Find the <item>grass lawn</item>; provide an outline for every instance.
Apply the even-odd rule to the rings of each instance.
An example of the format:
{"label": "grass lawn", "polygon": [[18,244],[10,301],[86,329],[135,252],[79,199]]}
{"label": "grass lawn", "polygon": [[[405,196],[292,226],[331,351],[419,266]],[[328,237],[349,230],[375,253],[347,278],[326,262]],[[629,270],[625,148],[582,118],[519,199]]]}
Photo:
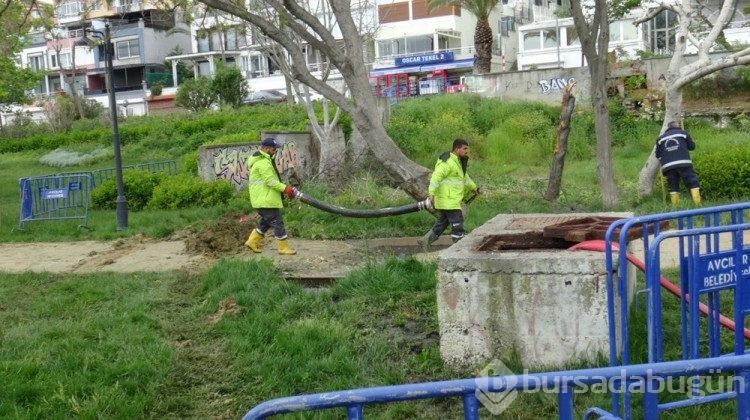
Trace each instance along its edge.
{"label": "grass lawn", "polygon": [[[283,279],[269,260],[247,261],[224,258],[204,274],[162,273],[62,275],[0,273],[0,418],[19,419],[236,419],[261,402],[277,397],[354,388],[475,377],[480,369],[452,370],[440,359],[435,287],[436,265],[395,258],[356,270],[330,288],[313,293]],[[456,133],[467,133],[472,145],[470,172],[484,193],[472,203],[465,225],[470,231],[498,214],[590,212],[602,211],[597,170],[586,125],[577,119],[571,137],[571,158],[566,162],[561,198],[551,203],[541,198],[547,186],[549,153],[534,135],[554,131],[541,111],[532,113],[542,132],[527,124],[526,107],[518,106],[514,115],[502,113],[506,126],[474,129],[468,115],[447,115],[443,101],[456,99],[433,98],[439,120],[409,127],[407,119],[394,118],[389,132],[405,151],[411,145],[415,162],[434,162],[435,153],[415,147],[431,142],[447,148],[446,123]],[[30,223],[25,231],[17,231],[19,212],[18,178],[67,171],[41,162],[52,151],[42,147],[0,154],[0,242],[108,240],[139,234],[159,239],[180,231],[201,231],[227,212],[249,212],[247,197],[240,194],[225,205],[131,212],[128,231],[116,231],[114,211],[91,210],[88,229],[77,229],[77,222]],[[279,129],[279,118],[293,119],[288,107],[265,117],[258,108],[204,122],[189,120],[168,126],[165,122],[138,141],[124,135],[123,162],[128,163],[175,159],[181,168],[198,146],[223,135],[234,135],[259,121]],[[421,212],[392,219],[352,219],[334,217],[302,205],[285,209],[286,224],[292,238],[331,239],[422,235],[434,219]],[[613,210],[647,214],[674,210],[660,194],[637,198],[637,176],[655,140],[653,121],[619,125],[613,165],[621,203]],[[333,191],[318,182],[305,185],[305,193],[342,207],[356,207],[363,197],[381,207],[402,205],[411,198],[384,186],[373,176],[357,173],[343,188]],[[462,419],[461,399],[452,398],[366,407],[367,419]],[[557,398],[552,393],[522,394],[501,417],[512,419],[556,418]],[[663,413],[661,419],[732,418],[734,402],[721,403]],[[632,363],[646,362],[646,313],[633,307],[630,334]],[[726,141],[741,142],[748,134],[734,131],[720,132],[699,125],[693,136],[702,140],[701,150],[719,150]],[[679,301],[665,295],[665,337],[679,341]],[[578,417],[590,406],[610,407],[608,394],[576,394],[574,404]],[[76,171],[112,166],[110,155],[75,166]],[[343,410],[283,417],[344,419]],[[71,150],[88,151],[102,145],[85,143],[66,145]],[[477,107],[475,113],[497,121],[495,109]],[[705,205],[719,205],[745,198],[706,200]],[[638,395],[633,404],[636,419],[643,416]],[[524,368],[515,360],[505,363],[518,373]],[[591,364],[573,363],[559,368],[591,368]],[[148,133],[134,123],[126,133]],[[685,199],[677,208],[692,208]],[[679,358],[674,348],[667,359]]]}

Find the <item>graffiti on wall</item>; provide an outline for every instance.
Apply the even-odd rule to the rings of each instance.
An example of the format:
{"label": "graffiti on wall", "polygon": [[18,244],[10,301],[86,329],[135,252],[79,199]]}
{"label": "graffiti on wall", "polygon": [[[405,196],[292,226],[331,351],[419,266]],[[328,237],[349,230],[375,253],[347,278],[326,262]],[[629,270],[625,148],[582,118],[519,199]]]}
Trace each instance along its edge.
{"label": "graffiti on wall", "polygon": [[[248,158],[259,149],[259,145],[250,145],[246,146],[233,146],[225,148],[218,148],[214,150],[212,155],[213,161],[213,171],[215,179],[219,179],[228,180],[233,187],[238,188],[247,182],[249,175],[249,171],[247,166]],[[277,169],[281,175],[288,171],[299,166],[299,154],[294,142],[287,142],[278,150],[274,158]]]}
{"label": "graffiti on wall", "polygon": [[567,84],[575,82],[575,78],[569,78],[562,77],[558,78],[545,79],[538,81],[538,83],[541,89],[541,93],[544,94],[557,93],[563,91]]}

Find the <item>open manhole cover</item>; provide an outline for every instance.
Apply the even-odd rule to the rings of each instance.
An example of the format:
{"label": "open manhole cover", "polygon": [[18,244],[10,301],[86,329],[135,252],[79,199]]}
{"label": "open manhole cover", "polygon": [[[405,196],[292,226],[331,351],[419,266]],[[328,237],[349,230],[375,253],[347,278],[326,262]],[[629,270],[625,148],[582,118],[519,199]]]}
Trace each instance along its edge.
{"label": "open manhole cover", "polygon": [[[581,242],[589,240],[605,240],[607,231],[611,224],[622,219],[617,217],[608,217],[592,216],[572,220],[553,225],[544,226],[543,235],[550,238],[561,238],[571,242]],[[643,233],[643,225],[629,227],[626,240],[629,241],[642,237]],[[668,229],[669,225],[668,221],[662,221],[660,224],[660,230],[664,230]],[[620,230],[619,228],[614,231],[613,239],[618,239]],[[648,224],[649,233],[653,233],[653,224]]]}
{"label": "open manhole cover", "polygon": [[487,236],[478,248],[479,251],[499,251],[522,250],[537,250],[566,249],[570,247],[574,244],[563,239],[557,238],[550,238],[544,237],[542,232],[529,232],[522,233],[491,235]]}
{"label": "open manhole cover", "polygon": [[[479,251],[537,250],[566,249],[580,242],[591,240],[604,240],[608,229],[612,223],[622,219],[617,217],[611,217],[591,216],[560,221],[560,219],[556,220],[558,223],[545,226],[542,231],[532,232],[499,234],[486,236],[478,248]],[[643,224],[628,228],[627,242],[643,236]],[[662,231],[669,228],[669,221],[662,221],[659,226]],[[618,239],[620,228],[614,231],[613,239]],[[653,224],[648,224],[648,233],[653,233]],[[537,222],[536,227],[543,223]]]}

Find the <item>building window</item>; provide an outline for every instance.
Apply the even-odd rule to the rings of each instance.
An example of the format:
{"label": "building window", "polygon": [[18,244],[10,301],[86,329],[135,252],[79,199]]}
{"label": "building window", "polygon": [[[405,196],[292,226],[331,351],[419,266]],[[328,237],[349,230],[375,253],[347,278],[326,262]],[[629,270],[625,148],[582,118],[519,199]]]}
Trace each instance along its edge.
{"label": "building window", "polygon": [[543,40],[543,48],[557,48],[558,46],[557,33],[556,29],[546,29],[542,30]]}
{"label": "building window", "polygon": [[461,41],[460,33],[452,31],[442,31],[438,33],[438,48],[440,51],[449,50],[460,50],[462,46]]}
{"label": "building window", "polygon": [[406,49],[407,53],[415,53],[430,52],[434,51],[433,43],[433,39],[432,35],[422,35],[420,36],[406,37]]}
{"label": "building window", "polygon": [[226,49],[230,51],[237,50],[247,45],[245,33],[243,29],[234,27],[236,28],[229,28],[226,33]]}
{"label": "building window", "polygon": [[671,54],[675,49],[675,39],[677,20],[677,16],[674,12],[668,11],[664,11],[648,22],[649,27],[650,43],[651,52],[658,54]]}
{"label": "building window", "polygon": [[258,55],[254,55],[250,57],[250,70],[252,73],[252,77],[262,77],[264,72],[263,73],[262,61],[262,57]]}
{"label": "building window", "polygon": [[209,52],[210,50],[208,37],[204,34],[203,35],[197,38],[197,44],[198,52]]}
{"label": "building window", "polygon": [[44,59],[43,55],[39,54],[37,55],[32,55],[28,56],[28,66],[31,70],[35,71],[39,71],[44,69],[45,68],[44,63]]}
{"label": "building window", "polygon": [[82,4],[77,1],[67,1],[57,6],[55,10],[58,18],[71,17],[78,16],[83,10]]}
{"label": "building window", "polygon": [[573,26],[565,28],[566,32],[566,45],[569,46],[575,46],[580,45],[580,40],[577,33],[577,29]]}
{"label": "building window", "polygon": [[515,17],[511,16],[503,16],[501,20],[500,25],[499,31],[504,37],[508,37],[510,32],[515,30]]}
{"label": "building window", "polygon": [[116,43],[117,58],[120,59],[135,57],[140,57],[139,43],[139,39],[131,39],[133,40],[122,41]]}
{"label": "building window", "polygon": [[378,47],[379,57],[383,57],[401,55],[406,54],[404,38],[398,38],[400,39],[395,39],[380,41],[378,41]]}
{"label": "building window", "polygon": [[50,57],[51,64],[50,68],[59,68],[57,67],[67,68],[71,67],[71,53],[59,53],[53,52]]}
{"label": "building window", "polygon": [[524,51],[537,50],[542,48],[540,32],[536,31],[523,34],[523,47]]}

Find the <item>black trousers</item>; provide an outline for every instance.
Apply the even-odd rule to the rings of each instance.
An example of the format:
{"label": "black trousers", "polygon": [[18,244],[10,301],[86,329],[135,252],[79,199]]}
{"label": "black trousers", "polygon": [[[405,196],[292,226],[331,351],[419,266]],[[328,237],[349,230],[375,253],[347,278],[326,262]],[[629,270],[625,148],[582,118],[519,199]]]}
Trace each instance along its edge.
{"label": "black trousers", "polygon": [[264,235],[269,228],[273,228],[275,239],[286,239],[287,236],[282,216],[279,208],[262,208],[256,210],[260,217],[260,219],[256,227],[259,232]]}
{"label": "black trousers", "polygon": [[439,214],[438,220],[435,223],[431,229],[436,236],[440,236],[449,225],[452,227],[451,236],[454,243],[465,236],[464,225],[464,220],[462,211],[459,209],[455,210],[438,210]]}
{"label": "black trousers", "polygon": [[670,193],[678,193],[680,190],[680,180],[682,180],[688,189],[699,188],[699,181],[696,173],[693,167],[680,167],[667,170],[664,174],[667,177],[668,189]]}

